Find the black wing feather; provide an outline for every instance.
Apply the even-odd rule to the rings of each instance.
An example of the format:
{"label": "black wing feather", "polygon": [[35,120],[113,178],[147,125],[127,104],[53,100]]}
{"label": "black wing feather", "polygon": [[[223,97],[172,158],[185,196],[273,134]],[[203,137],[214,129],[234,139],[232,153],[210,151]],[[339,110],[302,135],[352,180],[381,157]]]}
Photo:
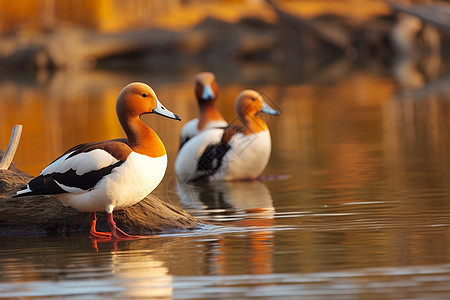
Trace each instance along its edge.
{"label": "black wing feather", "polygon": [[111,173],[113,169],[121,165],[124,161],[119,161],[114,164],[100,169],[91,171],[81,175],[77,175],[75,170],[71,169],[63,173],[54,173],[45,175],[41,175],[31,180],[28,184],[28,186],[31,191],[13,196],[14,197],[19,197],[31,195],[51,195],[64,193],[68,193],[55,182],[71,187],[79,188],[87,191],[91,189],[105,176]]}
{"label": "black wing feather", "polygon": [[91,189],[106,175],[110,174],[113,169],[121,165],[124,161],[119,161],[114,164],[100,169],[91,171],[86,173],[82,175],[77,175],[75,170],[71,169],[64,173],[57,173],[51,174],[53,179],[59,183],[67,186],[79,188],[87,191]]}
{"label": "black wing feather", "polygon": [[197,165],[197,173],[200,174],[195,180],[203,180],[215,174],[219,170],[223,163],[223,159],[226,154],[232,147],[227,143],[222,141],[221,143],[209,145],[205,150],[202,155],[199,159]]}

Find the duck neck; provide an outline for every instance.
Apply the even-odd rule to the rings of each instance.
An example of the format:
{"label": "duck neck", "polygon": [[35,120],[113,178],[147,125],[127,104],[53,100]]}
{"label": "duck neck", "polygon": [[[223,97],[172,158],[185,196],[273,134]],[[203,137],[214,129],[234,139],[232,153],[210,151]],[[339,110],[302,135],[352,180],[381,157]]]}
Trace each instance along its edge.
{"label": "duck neck", "polygon": [[164,146],[158,135],[137,116],[133,117],[129,117],[124,120],[119,120],[127,136],[128,144],[134,152],[156,158],[156,157],[160,157],[166,154],[166,151]]}
{"label": "duck neck", "polygon": [[255,134],[269,129],[267,125],[258,115],[254,114],[251,115],[247,115],[242,117],[240,116],[241,121],[245,127],[245,131],[242,133],[245,135]]}
{"label": "duck neck", "polygon": [[198,130],[203,130],[207,125],[210,121],[223,121],[224,119],[220,112],[216,109],[216,108],[213,101],[204,101],[200,106],[200,116],[198,124]]}

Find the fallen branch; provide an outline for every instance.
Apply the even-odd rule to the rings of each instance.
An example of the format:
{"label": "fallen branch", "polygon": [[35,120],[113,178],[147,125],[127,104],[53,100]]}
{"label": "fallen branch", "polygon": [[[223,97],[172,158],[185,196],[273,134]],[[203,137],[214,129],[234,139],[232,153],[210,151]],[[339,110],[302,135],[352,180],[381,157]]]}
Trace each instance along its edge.
{"label": "fallen branch", "polygon": [[23,126],[21,125],[15,125],[12,130],[11,137],[7,148],[5,154],[0,162],[0,170],[7,170],[11,164],[18,146],[20,139]]}

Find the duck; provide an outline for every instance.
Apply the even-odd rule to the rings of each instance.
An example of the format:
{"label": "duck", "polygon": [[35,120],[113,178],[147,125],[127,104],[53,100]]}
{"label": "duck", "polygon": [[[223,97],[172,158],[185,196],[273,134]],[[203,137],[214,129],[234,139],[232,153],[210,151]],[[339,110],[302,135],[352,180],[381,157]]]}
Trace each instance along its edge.
{"label": "duck", "polygon": [[[132,236],[117,227],[113,217],[113,211],[127,207],[139,202],[154,190],[162,180],[167,167],[167,156],[165,147],[158,135],[147,125],[139,117],[144,114],[153,114],[181,121],[181,117],[167,109],[161,104],[152,88],[145,83],[135,82],[129,84],[121,90],[116,101],[116,113],[121,126],[127,137],[97,142],[84,143],[73,147],[68,150],[42,170],[39,176],[34,178],[24,187],[15,193],[15,197],[21,197],[35,195],[53,195],[63,204],[84,212],[90,212],[90,238],[104,238],[127,239],[139,238],[143,236]],[[106,211],[110,232],[101,232],[96,230],[97,211]]]}
{"label": "duck", "polygon": [[243,90],[237,97],[235,103],[235,111],[242,125],[229,125],[225,128],[211,128],[201,132],[187,141],[178,153],[174,167],[179,182],[208,181],[249,180],[257,179],[264,170],[268,163],[271,151],[271,138],[268,126],[258,114],[262,113],[279,116],[280,112],[270,107],[259,93],[253,90]]}
{"label": "duck", "polygon": [[200,111],[199,118],[195,118],[186,123],[182,128],[179,148],[181,149],[186,142],[194,136],[205,129],[217,127],[226,127],[228,124],[218,109],[217,109],[215,104],[218,96],[218,85],[215,79],[215,75],[210,72],[201,72],[196,75],[195,80],[195,93]]}

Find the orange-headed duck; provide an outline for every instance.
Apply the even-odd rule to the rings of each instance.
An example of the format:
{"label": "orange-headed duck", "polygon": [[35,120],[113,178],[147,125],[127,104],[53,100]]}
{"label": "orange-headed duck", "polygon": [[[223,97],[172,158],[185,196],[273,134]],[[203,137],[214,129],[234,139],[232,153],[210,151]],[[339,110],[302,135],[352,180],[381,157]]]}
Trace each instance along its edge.
{"label": "orange-headed duck", "polygon": [[235,110],[243,126],[236,126],[230,125],[225,128],[213,128],[205,130],[189,140],[179,151],[175,164],[175,171],[180,182],[205,180],[209,181],[222,180],[237,180],[256,179],[264,170],[268,162],[271,151],[271,137],[266,123],[257,114],[261,112],[272,115],[279,115],[280,113],[271,107],[265,102],[260,94],[253,90],[244,90],[239,94],[235,103]]}
{"label": "orange-headed duck", "polygon": [[215,80],[214,74],[209,72],[198,73],[195,79],[195,93],[200,111],[200,116],[191,120],[185,124],[181,131],[180,148],[191,138],[205,129],[219,127],[225,127],[228,125],[221,114],[218,110],[215,105],[218,95],[218,86]]}
{"label": "orange-headed duck", "polygon": [[[165,147],[157,134],[139,118],[144,114],[154,114],[181,121],[181,118],[167,109],[161,104],[152,88],[143,83],[131,83],[120,92],[116,104],[116,112],[121,125],[126,134],[127,138],[81,144],[71,148],[45,168],[38,177],[34,178],[21,190],[17,191],[16,197],[22,196],[46,194],[53,195],[65,205],[70,206],[80,211],[91,213],[91,237],[98,238],[113,237],[119,239],[137,238],[140,236],[130,236],[117,227],[113,219],[113,210],[123,208],[134,204],[140,201],[156,188],[161,181],[165,173],[167,165],[167,157]],[[96,211],[106,211],[108,224],[111,232],[96,232]]]}

